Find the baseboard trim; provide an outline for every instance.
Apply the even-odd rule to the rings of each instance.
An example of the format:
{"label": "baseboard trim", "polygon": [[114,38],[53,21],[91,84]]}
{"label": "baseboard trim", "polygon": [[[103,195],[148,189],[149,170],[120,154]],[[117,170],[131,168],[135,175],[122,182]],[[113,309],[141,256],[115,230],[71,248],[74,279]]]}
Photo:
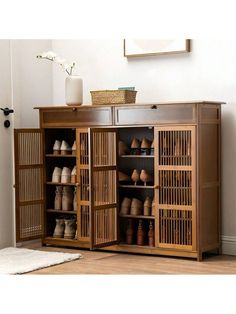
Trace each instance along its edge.
{"label": "baseboard trim", "polygon": [[236,255],[236,237],[228,236],[223,236],[221,237],[222,243],[222,254],[231,255]]}

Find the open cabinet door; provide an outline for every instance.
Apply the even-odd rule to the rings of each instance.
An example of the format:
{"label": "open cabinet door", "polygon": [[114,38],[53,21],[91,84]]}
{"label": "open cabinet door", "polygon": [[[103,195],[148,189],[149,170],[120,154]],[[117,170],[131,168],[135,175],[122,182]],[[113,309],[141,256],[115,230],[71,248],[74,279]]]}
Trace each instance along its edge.
{"label": "open cabinet door", "polygon": [[16,242],[20,242],[34,239],[42,237],[43,231],[43,208],[44,204],[43,181],[43,148],[42,131],[38,129],[15,129],[14,132],[15,160],[15,199],[16,207],[15,205],[16,228]]}
{"label": "open cabinet door", "polygon": [[91,202],[90,211],[91,249],[111,245],[117,243],[118,229],[117,227],[118,223],[118,202],[117,191],[118,181],[117,174],[118,170],[117,165],[117,130],[109,128],[97,129],[92,128],[89,130],[90,134],[90,180],[91,184],[90,195]]}

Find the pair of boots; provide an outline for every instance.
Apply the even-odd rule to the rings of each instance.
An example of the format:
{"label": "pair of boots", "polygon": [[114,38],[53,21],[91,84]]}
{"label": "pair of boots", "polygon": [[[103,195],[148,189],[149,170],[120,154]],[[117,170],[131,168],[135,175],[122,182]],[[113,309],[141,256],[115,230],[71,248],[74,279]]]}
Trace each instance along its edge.
{"label": "pair of boots", "polygon": [[76,235],[76,220],[74,219],[62,219],[58,218],[57,220],[56,218],[56,225],[53,233],[53,237],[55,238],[74,239]]}
{"label": "pair of boots", "polygon": [[143,207],[143,202],[136,198],[129,199],[131,198],[125,197],[122,202],[121,204],[121,208],[120,213],[124,215],[142,215]]}
{"label": "pair of boots", "polygon": [[154,216],[155,214],[155,208],[154,199],[153,202],[149,196],[148,195],[145,199],[144,203],[138,199],[137,198],[133,198],[131,199],[127,197],[124,198],[121,204],[120,214],[123,215],[135,215]]}
{"label": "pair of boots", "polygon": [[52,182],[57,183],[76,183],[76,166],[74,166],[72,170],[72,171],[67,167],[63,167],[63,169],[59,168],[60,167],[55,167],[52,176]]}
{"label": "pair of boots", "polygon": [[74,193],[72,192],[71,187],[65,186],[64,187],[60,186],[56,186],[55,196],[54,203],[54,209],[57,210],[70,211],[72,210],[77,211],[77,205],[76,186],[74,189]]}

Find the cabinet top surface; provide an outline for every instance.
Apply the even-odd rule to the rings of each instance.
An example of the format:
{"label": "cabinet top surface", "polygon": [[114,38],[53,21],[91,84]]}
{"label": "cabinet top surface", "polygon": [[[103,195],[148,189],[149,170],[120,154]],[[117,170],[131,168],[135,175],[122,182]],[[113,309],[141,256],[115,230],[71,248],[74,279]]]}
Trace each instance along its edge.
{"label": "cabinet top surface", "polygon": [[117,104],[97,105],[85,104],[78,106],[56,105],[52,106],[38,106],[33,108],[36,109],[56,109],[61,108],[59,109],[65,108],[63,109],[78,108],[93,108],[112,107],[132,107],[136,106],[161,105],[176,105],[195,104],[203,104],[216,105],[225,104],[225,102],[221,101],[210,101],[200,100],[197,100],[193,101],[178,101],[158,102],[139,103],[125,104]]}

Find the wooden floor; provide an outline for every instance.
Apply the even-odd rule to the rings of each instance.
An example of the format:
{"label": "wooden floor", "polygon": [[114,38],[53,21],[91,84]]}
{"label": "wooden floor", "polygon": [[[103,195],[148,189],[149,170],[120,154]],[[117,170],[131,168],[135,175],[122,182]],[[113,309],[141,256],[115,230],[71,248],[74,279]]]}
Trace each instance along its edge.
{"label": "wooden floor", "polygon": [[81,259],[46,268],[31,272],[30,274],[100,274],[236,274],[236,256],[229,256],[225,255],[219,256],[210,256],[206,258],[201,262],[193,260],[181,258],[176,258],[153,256],[148,256],[129,254],[109,252],[94,251],[51,247],[43,247],[38,243],[24,245],[24,247],[54,252],[62,252],[81,253],[83,257]]}

